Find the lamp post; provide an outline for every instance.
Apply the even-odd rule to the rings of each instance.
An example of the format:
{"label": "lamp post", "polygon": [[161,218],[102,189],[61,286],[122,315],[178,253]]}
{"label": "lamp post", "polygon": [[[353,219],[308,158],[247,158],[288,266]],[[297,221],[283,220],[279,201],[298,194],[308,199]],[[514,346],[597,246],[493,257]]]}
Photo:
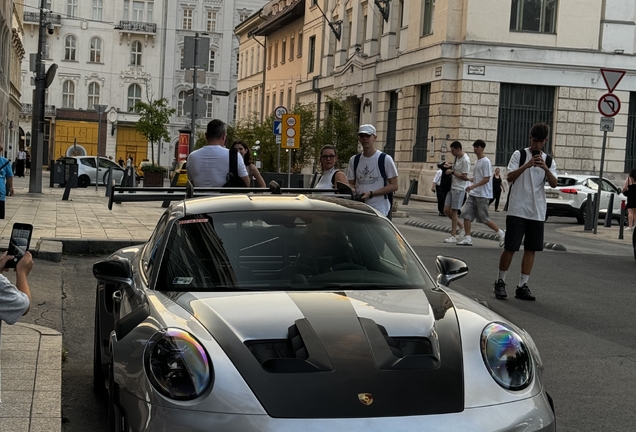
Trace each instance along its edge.
{"label": "lamp post", "polygon": [[94,104],[93,107],[97,111],[98,115],[98,138],[97,143],[96,160],[95,158],[96,166],[96,180],[95,184],[96,188],[96,192],[98,190],[99,162],[100,151],[101,143],[101,132],[102,114],[105,112],[108,105]]}

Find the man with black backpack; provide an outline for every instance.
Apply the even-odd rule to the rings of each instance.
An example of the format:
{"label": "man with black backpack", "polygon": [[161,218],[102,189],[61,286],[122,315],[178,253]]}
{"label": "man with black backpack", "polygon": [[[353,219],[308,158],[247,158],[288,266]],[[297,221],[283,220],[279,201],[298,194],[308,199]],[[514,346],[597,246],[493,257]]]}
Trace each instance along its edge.
{"label": "man with black backpack", "polygon": [[[190,154],[188,158],[187,168],[188,178],[195,187],[222,187],[226,185],[235,187],[244,185],[240,184],[241,179],[245,186],[249,186],[249,177],[242,157],[237,157],[237,150],[232,152],[226,148],[226,125],[222,120],[214,119],[208,123],[205,136],[207,141],[206,145]],[[227,184],[231,182],[236,182],[236,184]]]}
{"label": "man with black backpack", "polygon": [[347,171],[347,178],[351,187],[355,189],[356,194],[360,196],[360,200],[379,211],[390,219],[393,195],[398,188],[398,173],[393,159],[385,153],[375,149],[376,131],[375,127],[369,123],[359,126],[358,139],[363,149],[362,153],[357,154],[350,159]]}
{"label": "man with black backpack", "polygon": [[549,126],[544,123],[539,123],[532,126],[530,133],[530,146],[513,152],[507,168],[508,172],[507,179],[509,183],[508,210],[506,221],[506,232],[504,248],[500,258],[498,278],[494,285],[494,291],[496,298],[503,299],[507,298],[505,278],[515,253],[523,241],[524,247],[519,283],[515,292],[515,297],[524,300],[535,300],[527,284],[534,262],[535,252],[543,250],[544,239],[544,224],[547,205],[544,186],[546,181],[554,188],[557,184],[557,174],[556,165],[550,156],[542,152],[549,135]]}

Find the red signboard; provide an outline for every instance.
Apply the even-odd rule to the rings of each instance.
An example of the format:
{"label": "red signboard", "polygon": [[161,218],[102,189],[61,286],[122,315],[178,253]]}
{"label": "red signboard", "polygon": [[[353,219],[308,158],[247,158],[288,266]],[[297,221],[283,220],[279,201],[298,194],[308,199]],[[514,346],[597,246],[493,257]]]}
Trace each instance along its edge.
{"label": "red signboard", "polygon": [[188,156],[189,152],[189,148],[190,134],[188,133],[180,133],[179,138],[179,146],[178,159],[179,161],[186,160]]}

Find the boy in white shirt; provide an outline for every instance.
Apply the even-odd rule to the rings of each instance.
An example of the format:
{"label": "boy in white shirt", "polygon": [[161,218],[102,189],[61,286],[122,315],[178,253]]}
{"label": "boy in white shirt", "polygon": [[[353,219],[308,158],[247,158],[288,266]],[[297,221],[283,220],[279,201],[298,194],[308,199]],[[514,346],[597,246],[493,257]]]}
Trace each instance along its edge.
{"label": "boy in white shirt", "polygon": [[466,234],[464,239],[456,244],[466,246],[472,246],[471,223],[476,219],[478,222],[483,223],[497,233],[499,237],[499,246],[503,247],[505,239],[505,232],[498,227],[489,217],[488,209],[490,200],[493,195],[490,179],[492,175],[492,168],[490,160],[485,156],[484,152],[486,144],[483,140],[476,140],[473,144],[474,152],[477,157],[474,169],[474,176],[473,183],[465,188],[468,195],[466,202],[462,208],[462,215],[464,219],[464,226]]}

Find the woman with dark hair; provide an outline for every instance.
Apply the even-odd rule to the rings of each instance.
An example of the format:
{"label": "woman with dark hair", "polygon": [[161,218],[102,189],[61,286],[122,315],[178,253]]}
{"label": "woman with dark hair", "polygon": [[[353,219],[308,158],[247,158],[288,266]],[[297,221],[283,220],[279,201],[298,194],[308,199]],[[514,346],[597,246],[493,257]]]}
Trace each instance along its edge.
{"label": "woman with dark hair", "polygon": [[623,194],[627,196],[627,202],[626,206],[628,219],[628,225],[627,230],[632,230],[635,228],[636,218],[636,169],[632,169],[629,174],[625,182],[624,186],[622,190]]}
{"label": "woman with dark hair", "polygon": [[245,166],[247,170],[249,179],[254,179],[258,187],[266,187],[265,181],[263,179],[257,167],[252,163],[251,158],[251,154],[250,149],[246,143],[242,140],[235,140],[232,145],[232,148],[236,148],[243,157]]}
{"label": "woman with dark hair", "polygon": [[499,212],[498,208],[502,191],[505,193],[505,187],[503,184],[499,168],[495,168],[494,174],[492,178],[492,184],[493,198],[490,199],[489,205],[495,202],[495,212]]}

